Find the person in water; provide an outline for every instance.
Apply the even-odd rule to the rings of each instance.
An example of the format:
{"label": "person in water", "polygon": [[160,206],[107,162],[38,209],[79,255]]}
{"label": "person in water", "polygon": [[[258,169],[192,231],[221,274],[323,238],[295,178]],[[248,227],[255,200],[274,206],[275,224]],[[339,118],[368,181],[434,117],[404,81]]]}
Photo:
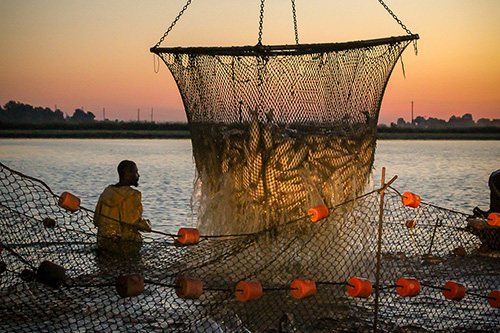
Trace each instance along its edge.
{"label": "person in water", "polygon": [[477,207],[473,210],[475,216],[487,218],[488,214],[493,212],[500,213],[500,169],[499,169],[491,173],[488,184],[490,189],[490,207],[488,211],[483,211]]}
{"label": "person in water", "polygon": [[498,169],[491,174],[489,178],[490,196],[490,207],[489,212],[492,213],[490,212],[500,213],[500,169]]}
{"label": "person in water", "polygon": [[117,168],[119,179],[117,184],[107,186],[100,196],[95,210],[94,219],[94,224],[98,227],[97,238],[98,249],[107,250],[116,253],[138,253],[142,245],[142,237],[139,231],[148,232],[152,231],[150,222],[142,217],[143,210],[141,202],[141,192],[131,187],[132,186],[137,187],[140,176],[135,162],[128,160],[121,161]]}

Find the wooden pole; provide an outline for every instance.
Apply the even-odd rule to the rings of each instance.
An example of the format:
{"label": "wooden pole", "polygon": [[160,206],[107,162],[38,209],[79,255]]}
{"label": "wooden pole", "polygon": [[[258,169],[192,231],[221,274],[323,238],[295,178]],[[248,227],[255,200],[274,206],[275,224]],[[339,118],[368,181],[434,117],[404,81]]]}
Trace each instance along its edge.
{"label": "wooden pole", "polygon": [[395,175],[386,185],[385,180],[385,167],[383,167],[382,170],[381,188],[378,191],[380,195],[379,219],[378,230],[377,258],[376,269],[375,295],[375,305],[374,322],[373,326],[374,332],[377,332],[378,319],[379,293],[380,278],[381,264],[381,249],[383,229],[383,223],[384,201],[384,193],[385,189],[393,183],[397,178]]}

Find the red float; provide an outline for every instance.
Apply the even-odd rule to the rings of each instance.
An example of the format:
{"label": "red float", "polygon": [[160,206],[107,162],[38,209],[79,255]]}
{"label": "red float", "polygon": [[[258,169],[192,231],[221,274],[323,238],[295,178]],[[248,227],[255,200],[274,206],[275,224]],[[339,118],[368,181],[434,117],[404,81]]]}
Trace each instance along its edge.
{"label": "red float", "polygon": [[500,308],[500,291],[498,290],[494,290],[489,294],[489,298],[488,301],[491,307],[496,308]]}
{"label": "red float", "polygon": [[421,201],[421,200],[420,196],[417,195],[410,192],[405,192],[402,197],[403,204],[410,207],[416,208],[420,205]]}
{"label": "red float", "polygon": [[67,280],[65,268],[49,261],[43,261],[39,266],[37,270],[36,275],[37,281],[42,283],[55,289],[57,289]]}
{"label": "red float", "polygon": [[122,297],[132,297],[140,295],[144,290],[144,280],[142,276],[138,274],[130,274],[126,275],[120,275],[116,280],[116,289],[118,294]]}
{"label": "red float", "polygon": [[316,206],[309,209],[308,212],[312,222],[315,222],[326,217],[328,217],[329,213],[328,209],[326,205],[319,205],[321,206]]}
{"label": "red float", "polygon": [[489,225],[494,226],[500,226],[500,214],[496,213],[490,213],[488,216],[487,221]]}
{"label": "red float", "polygon": [[185,299],[195,299],[199,298],[202,294],[203,290],[203,282],[200,280],[183,276],[180,276],[176,282],[176,286],[175,290],[178,297]]}
{"label": "red float", "polygon": [[75,196],[68,192],[63,192],[60,197],[58,203],[59,206],[71,212],[73,212],[79,209],[80,208],[80,204],[81,202],[79,198]]}
{"label": "red float", "polygon": [[396,289],[397,293],[403,297],[411,296],[415,296],[419,294],[421,290],[421,287],[419,282],[417,279],[413,279],[401,278],[396,282]]}
{"label": "red float", "polygon": [[194,228],[180,228],[178,232],[178,242],[184,245],[188,245],[197,244],[199,240],[200,236],[198,229]]}
{"label": "red float", "polygon": [[466,290],[464,285],[457,283],[453,281],[448,281],[443,287],[443,294],[446,298],[458,301],[464,298],[465,294],[466,294]]}
{"label": "red float", "polygon": [[237,299],[242,302],[255,300],[259,299],[262,295],[263,291],[262,287],[260,283],[255,281],[240,281],[236,286],[235,294]]}
{"label": "red float", "polygon": [[296,299],[302,299],[302,298],[314,295],[316,292],[316,285],[314,281],[310,279],[295,279],[291,284],[291,292],[292,296]]}
{"label": "red float", "polygon": [[370,296],[372,291],[372,283],[368,280],[355,277],[352,277],[348,282],[347,291],[350,296],[355,297],[366,298]]}

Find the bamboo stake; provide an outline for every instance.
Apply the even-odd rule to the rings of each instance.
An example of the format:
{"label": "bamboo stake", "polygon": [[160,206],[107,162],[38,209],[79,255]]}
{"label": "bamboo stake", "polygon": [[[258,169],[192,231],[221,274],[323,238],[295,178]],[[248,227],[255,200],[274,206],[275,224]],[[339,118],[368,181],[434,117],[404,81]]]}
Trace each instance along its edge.
{"label": "bamboo stake", "polygon": [[393,183],[397,178],[395,175],[386,185],[385,182],[385,167],[383,167],[382,170],[381,188],[378,191],[380,195],[380,203],[379,216],[378,233],[377,256],[376,274],[375,293],[375,308],[374,321],[373,328],[375,333],[377,332],[378,318],[379,290],[381,265],[381,249],[383,226],[383,221],[384,199],[384,193],[385,189]]}

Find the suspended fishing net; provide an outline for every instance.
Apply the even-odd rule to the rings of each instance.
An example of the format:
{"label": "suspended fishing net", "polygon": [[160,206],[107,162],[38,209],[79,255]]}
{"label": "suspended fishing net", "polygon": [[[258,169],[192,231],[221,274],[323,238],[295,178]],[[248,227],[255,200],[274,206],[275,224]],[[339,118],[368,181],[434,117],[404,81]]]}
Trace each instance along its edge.
{"label": "suspended fishing net", "polygon": [[396,62],[407,45],[419,36],[411,35],[374,40],[344,43],[283,46],[263,46],[207,48],[154,48],[150,50],[160,56],[171,71],[181,93],[190,127],[198,180],[199,227],[203,232],[215,234],[255,232],[304,215],[310,206],[339,204],[362,193],[369,178],[374,159],[377,125],[381,101],[387,82]]}
{"label": "suspended fishing net", "polygon": [[[145,234],[141,250],[136,256],[116,256],[96,250],[97,232],[92,222],[93,212],[83,207],[66,205],[46,184],[0,165],[0,239],[1,243],[0,280],[0,331],[18,332],[97,331],[220,332],[296,332],[367,331],[376,327],[383,331],[413,328],[450,331],[495,330],[500,329],[499,259],[481,254],[482,241],[474,233],[494,244],[498,237],[498,227],[491,227],[482,219],[471,220],[464,214],[419,202],[411,193],[401,194],[391,187],[359,196],[354,200],[329,207],[329,216],[319,207],[310,212],[320,218],[316,223],[308,214],[258,232],[220,236],[201,234],[198,241],[189,228],[180,236],[157,233]],[[295,232],[307,227],[308,233]]]}

